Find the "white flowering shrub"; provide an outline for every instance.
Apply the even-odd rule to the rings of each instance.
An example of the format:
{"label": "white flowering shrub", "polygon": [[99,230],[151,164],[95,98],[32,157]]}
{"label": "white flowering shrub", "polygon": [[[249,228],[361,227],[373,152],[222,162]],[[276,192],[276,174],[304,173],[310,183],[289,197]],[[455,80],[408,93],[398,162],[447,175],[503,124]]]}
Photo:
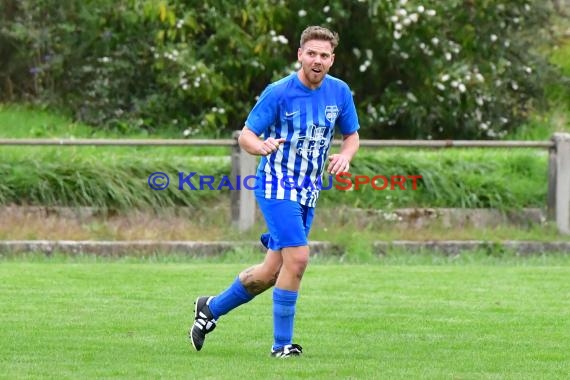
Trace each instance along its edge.
{"label": "white flowering shrub", "polygon": [[463,0],[383,0],[345,1],[339,0],[330,3],[318,13],[307,10],[303,23],[322,23],[338,30],[342,39],[333,71],[352,85],[359,108],[364,134],[376,138],[423,138],[427,139],[464,138],[499,138],[520,124],[544,99],[543,89],[546,83],[558,80],[553,69],[538,51],[548,43],[549,35],[543,31],[548,27],[550,13],[547,2],[527,0],[491,0],[485,1]]}
{"label": "white flowering shrub", "polygon": [[338,0],[313,2],[274,0],[262,2],[220,0],[193,2],[178,0],[96,0],[88,2],[77,0],[5,0],[0,5],[0,87],[0,100],[29,99],[67,107],[82,121],[119,128],[174,128],[187,137],[200,134],[215,137],[241,128],[249,110],[267,83],[295,69],[299,34],[306,25],[321,24],[339,32],[341,39],[331,73],[345,80],[353,89],[361,121],[363,136],[373,138],[498,138],[515,128],[543,101],[543,89],[550,83],[561,80],[538,52],[549,36],[542,32],[549,19],[548,3],[538,0],[426,0]]}

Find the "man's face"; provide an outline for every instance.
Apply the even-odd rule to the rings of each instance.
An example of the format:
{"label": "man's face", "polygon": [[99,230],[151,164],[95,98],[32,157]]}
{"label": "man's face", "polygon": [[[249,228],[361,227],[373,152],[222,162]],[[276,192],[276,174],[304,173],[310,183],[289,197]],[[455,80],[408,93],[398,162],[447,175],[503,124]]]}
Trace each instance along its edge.
{"label": "man's face", "polygon": [[332,47],[330,41],[314,40],[309,40],[304,45],[304,46],[298,49],[298,60],[301,64],[301,79],[304,83],[304,84],[313,89],[319,86],[332,65],[334,61],[334,56]]}

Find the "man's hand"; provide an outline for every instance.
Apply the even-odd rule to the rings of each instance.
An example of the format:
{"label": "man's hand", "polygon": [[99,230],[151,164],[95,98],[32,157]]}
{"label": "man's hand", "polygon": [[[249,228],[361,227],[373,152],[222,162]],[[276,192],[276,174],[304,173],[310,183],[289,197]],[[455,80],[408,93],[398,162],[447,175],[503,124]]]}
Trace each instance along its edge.
{"label": "man's hand", "polygon": [[264,141],[260,142],[260,144],[258,148],[256,153],[260,155],[265,156],[269,155],[278,150],[280,145],[284,143],[286,141],[285,138],[273,139],[275,138],[270,137]]}
{"label": "man's hand", "polygon": [[329,157],[329,164],[327,168],[327,172],[331,174],[335,175],[339,173],[348,172],[350,167],[350,162],[349,158],[344,155],[340,154],[334,154]]}

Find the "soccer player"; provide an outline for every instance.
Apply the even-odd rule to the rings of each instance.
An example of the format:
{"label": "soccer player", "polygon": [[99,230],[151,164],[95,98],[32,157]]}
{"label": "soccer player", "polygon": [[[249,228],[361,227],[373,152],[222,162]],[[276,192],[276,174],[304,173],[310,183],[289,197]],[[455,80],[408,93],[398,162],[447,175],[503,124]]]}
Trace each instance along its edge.
{"label": "soccer player", "polygon": [[[273,286],[273,310],[274,340],[270,355],[283,358],[301,355],[302,347],[292,341],[296,304],[301,281],[309,259],[308,237],[319,192],[319,186],[324,169],[333,175],[349,171],[349,164],[359,148],[359,123],[351,91],[346,82],[327,74],[335,59],[334,50],[338,43],[338,34],[319,26],[310,26],[302,32],[297,54],[300,65],[299,70],[267,86],[248,116],[238,141],[241,147],[251,154],[261,156],[256,177],[255,195],[269,232],[261,235],[261,242],[268,249],[263,262],[241,272],[227,289],[215,296],[199,296],[195,303],[195,320],[188,334],[195,350],[202,350],[206,335],[214,330],[220,317]],[[343,137],[339,153],[328,156],[335,128],[339,129]]]}

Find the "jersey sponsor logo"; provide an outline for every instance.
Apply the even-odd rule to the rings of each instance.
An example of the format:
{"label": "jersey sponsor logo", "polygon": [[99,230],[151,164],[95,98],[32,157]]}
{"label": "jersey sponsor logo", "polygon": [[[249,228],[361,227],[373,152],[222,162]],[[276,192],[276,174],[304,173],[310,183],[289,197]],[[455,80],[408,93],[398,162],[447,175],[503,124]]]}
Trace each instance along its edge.
{"label": "jersey sponsor logo", "polygon": [[335,105],[329,105],[325,107],[325,116],[327,120],[334,124],[335,121],[338,116],[339,112],[339,110],[337,106]]}
{"label": "jersey sponsor logo", "polygon": [[327,138],[326,133],[327,127],[322,127],[312,124],[308,129],[306,135],[299,137],[296,146],[296,152],[303,157],[310,159],[318,156],[324,153],[324,148],[327,143]]}

